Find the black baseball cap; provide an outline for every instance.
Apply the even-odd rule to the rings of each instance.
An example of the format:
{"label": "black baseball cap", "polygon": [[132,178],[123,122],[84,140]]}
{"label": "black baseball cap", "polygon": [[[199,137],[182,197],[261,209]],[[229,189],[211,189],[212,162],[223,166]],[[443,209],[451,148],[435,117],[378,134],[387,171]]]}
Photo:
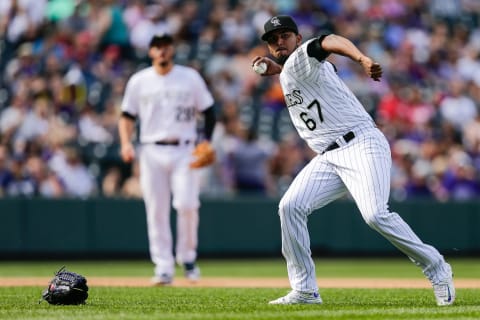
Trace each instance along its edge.
{"label": "black baseball cap", "polygon": [[173,36],[167,33],[163,33],[165,34],[157,34],[152,37],[149,44],[150,49],[152,47],[164,45],[168,45],[173,43],[174,41]]}
{"label": "black baseball cap", "polygon": [[264,29],[265,33],[261,36],[262,41],[266,41],[270,33],[277,30],[282,29],[286,29],[292,31],[296,34],[298,34],[298,28],[292,17],[285,15],[280,15],[270,18],[264,25]]}

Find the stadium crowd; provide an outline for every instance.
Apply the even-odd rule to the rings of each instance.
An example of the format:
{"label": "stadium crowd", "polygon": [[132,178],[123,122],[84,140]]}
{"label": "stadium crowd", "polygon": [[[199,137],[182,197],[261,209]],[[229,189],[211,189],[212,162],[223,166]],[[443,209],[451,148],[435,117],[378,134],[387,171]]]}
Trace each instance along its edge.
{"label": "stadium crowd", "polygon": [[218,123],[213,139],[218,155],[217,164],[202,171],[205,195],[263,194],[274,197],[281,195],[297,172],[315,154],[299,140],[290,122],[278,81],[256,75],[250,68],[252,56],[267,54],[265,46],[259,39],[265,20],[278,13],[293,15],[305,39],[324,33],[335,32],[353,40],[364,52],[378,61],[384,69],[384,78],[378,83],[369,80],[356,64],[343,57],[331,57],[342,78],[360,99],[390,140],[393,157],[391,195],[394,200],[424,198],[442,201],[474,199],[480,195],[480,1],[473,0],[269,0],[1,0],[0,9],[0,196],[49,197],[141,197],[138,179],[138,164],[127,166],[121,163],[118,151],[117,123],[126,79],[135,71],[148,65],[147,48],[152,34],[170,32],[176,39],[176,62],[196,67],[205,78],[215,97]]}

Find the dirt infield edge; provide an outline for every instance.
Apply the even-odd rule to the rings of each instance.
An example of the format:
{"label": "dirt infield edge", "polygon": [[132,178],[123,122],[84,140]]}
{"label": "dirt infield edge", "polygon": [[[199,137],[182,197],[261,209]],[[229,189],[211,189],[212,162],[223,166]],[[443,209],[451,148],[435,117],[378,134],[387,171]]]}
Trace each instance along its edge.
{"label": "dirt infield edge", "polygon": [[[319,278],[318,283],[319,287],[324,288],[431,288],[430,283],[425,279],[419,279],[379,278]],[[205,277],[196,282],[191,282],[181,278],[175,279],[172,285],[174,287],[208,287],[212,288],[216,287],[227,288],[289,288],[288,278],[239,278],[217,277]],[[150,278],[140,277],[87,277],[89,286],[102,287],[147,287],[152,286]],[[46,286],[52,278],[40,277],[0,277],[0,287],[13,286]],[[480,279],[455,279],[455,286],[458,288],[480,288]]]}

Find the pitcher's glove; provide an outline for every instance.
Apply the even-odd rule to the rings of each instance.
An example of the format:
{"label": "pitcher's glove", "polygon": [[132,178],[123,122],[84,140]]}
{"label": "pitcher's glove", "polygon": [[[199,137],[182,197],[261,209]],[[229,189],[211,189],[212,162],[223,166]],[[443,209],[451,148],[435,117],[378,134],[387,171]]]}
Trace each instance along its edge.
{"label": "pitcher's glove", "polygon": [[68,271],[63,267],[59,270],[58,270],[46,289],[42,292],[42,299],[47,301],[49,304],[58,305],[73,305],[84,304],[88,296],[88,290],[87,281],[85,277],[77,273]]}
{"label": "pitcher's glove", "polygon": [[190,163],[190,167],[193,168],[201,168],[210,165],[215,162],[216,158],[216,152],[208,141],[203,141],[196,146],[193,152],[193,155],[195,159],[194,161]]}

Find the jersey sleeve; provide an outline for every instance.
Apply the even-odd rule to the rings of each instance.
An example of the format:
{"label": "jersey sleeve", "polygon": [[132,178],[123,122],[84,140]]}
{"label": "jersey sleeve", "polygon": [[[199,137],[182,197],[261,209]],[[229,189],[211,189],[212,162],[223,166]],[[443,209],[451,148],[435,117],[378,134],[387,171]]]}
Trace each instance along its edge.
{"label": "jersey sleeve", "polygon": [[307,46],[307,53],[309,57],[311,57],[315,58],[319,61],[325,60],[330,54],[328,51],[324,50],[321,44],[323,40],[327,35],[325,34],[326,35],[321,35],[321,36],[312,40]]}
{"label": "jersey sleeve", "polygon": [[328,52],[322,49],[320,41],[321,37],[315,38],[309,40],[296,49],[292,55],[288,58],[284,66],[284,71],[286,68],[289,77],[299,80],[315,77],[318,63],[320,63],[328,56]]}
{"label": "jersey sleeve", "polygon": [[138,102],[139,102],[137,94],[138,94],[137,85],[135,84],[139,81],[137,81],[137,77],[133,76],[129,80],[126,85],[126,87],[122,101],[121,106],[121,111],[132,116],[137,116],[138,114]]}
{"label": "jersey sleeve", "polygon": [[195,87],[194,93],[195,95],[196,106],[197,110],[202,111],[206,110],[206,109],[214,104],[214,100],[212,95],[207,86],[204,80],[201,76],[197,71],[194,71],[193,75]]}

